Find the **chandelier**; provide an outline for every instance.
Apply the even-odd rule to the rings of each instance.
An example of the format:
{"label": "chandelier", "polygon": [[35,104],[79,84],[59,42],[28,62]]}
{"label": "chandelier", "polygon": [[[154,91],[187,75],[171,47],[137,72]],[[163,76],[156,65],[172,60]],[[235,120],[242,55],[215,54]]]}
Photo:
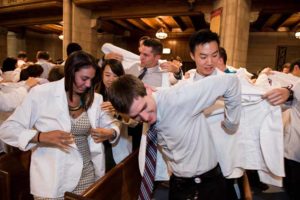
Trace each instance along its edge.
{"label": "chandelier", "polygon": [[160,28],[156,33],[156,37],[159,39],[163,39],[167,38],[168,34],[165,32],[163,28]]}
{"label": "chandelier", "polygon": [[295,37],[298,39],[300,39],[300,31],[299,31],[295,33]]}

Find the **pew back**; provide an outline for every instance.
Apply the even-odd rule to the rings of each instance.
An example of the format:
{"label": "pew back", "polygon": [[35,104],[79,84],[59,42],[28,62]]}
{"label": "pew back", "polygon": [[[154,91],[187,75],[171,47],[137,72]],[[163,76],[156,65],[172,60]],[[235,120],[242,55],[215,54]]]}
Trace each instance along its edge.
{"label": "pew back", "polygon": [[30,151],[26,152],[22,152],[16,149],[15,151],[4,155],[0,157],[0,199],[3,200],[19,199],[26,200],[32,200],[33,198],[30,192],[29,175],[30,159],[31,153]]}
{"label": "pew back", "polygon": [[104,176],[87,189],[82,195],[78,195],[68,192],[65,193],[65,199],[70,200],[86,200],[90,199],[105,200],[109,199],[112,200],[136,200],[138,196],[139,189],[141,177],[138,167],[138,151],[136,151],[129,156],[111,170]]}

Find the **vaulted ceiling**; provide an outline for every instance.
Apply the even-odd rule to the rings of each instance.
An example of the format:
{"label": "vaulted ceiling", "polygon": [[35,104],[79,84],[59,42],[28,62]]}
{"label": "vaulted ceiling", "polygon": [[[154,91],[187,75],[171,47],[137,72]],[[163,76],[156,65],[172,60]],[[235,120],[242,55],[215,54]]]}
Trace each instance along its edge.
{"label": "vaulted ceiling", "polygon": [[[134,0],[72,0],[76,5],[93,10],[93,16],[99,19],[101,24],[98,30],[99,33],[107,32],[119,35],[129,33],[133,33],[141,35],[153,35],[159,28],[163,28],[173,37],[188,35],[197,30],[209,27],[209,14],[212,9],[212,1],[208,0],[158,0],[154,1]],[[29,0],[22,4],[14,3],[16,4],[2,5],[0,8],[0,26],[5,27],[13,31],[20,31],[27,29],[43,33],[49,33],[62,34],[62,20],[63,4],[62,0],[55,0],[39,1]],[[300,30],[300,0],[252,0],[252,11],[255,19],[250,25],[250,32],[273,31],[295,31]]]}

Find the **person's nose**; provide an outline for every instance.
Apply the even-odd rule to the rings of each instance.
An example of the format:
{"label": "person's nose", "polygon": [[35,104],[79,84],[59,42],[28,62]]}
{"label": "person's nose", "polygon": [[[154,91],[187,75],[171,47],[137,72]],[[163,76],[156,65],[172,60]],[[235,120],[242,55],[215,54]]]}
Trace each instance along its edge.
{"label": "person's nose", "polygon": [[208,65],[212,65],[212,58],[211,57],[207,57],[207,63]]}
{"label": "person's nose", "polygon": [[91,80],[87,80],[85,83],[85,85],[87,88],[91,87]]}
{"label": "person's nose", "polygon": [[144,122],[148,122],[149,118],[149,114],[146,112],[144,111],[139,114],[139,115],[142,121]]}

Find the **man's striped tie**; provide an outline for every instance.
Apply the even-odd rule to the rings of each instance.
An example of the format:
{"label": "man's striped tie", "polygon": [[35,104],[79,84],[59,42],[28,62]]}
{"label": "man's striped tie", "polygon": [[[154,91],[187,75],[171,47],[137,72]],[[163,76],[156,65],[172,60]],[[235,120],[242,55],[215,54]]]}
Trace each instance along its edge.
{"label": "man's striped tie", "polygon": [[155,173],[156,168],[157,148],[157,130],[155,126],[155,124],[153,124],[147,132],[147,140],[146,151],[145,166],[139,193],[139,200],[151,200],[153,189]]}
{"label": "man's striped tie", "polygon": [[138,77],[138,79],[142,80],[145,75],[147,71],[147,69],[145,66],[142,70],[142,72]]}

